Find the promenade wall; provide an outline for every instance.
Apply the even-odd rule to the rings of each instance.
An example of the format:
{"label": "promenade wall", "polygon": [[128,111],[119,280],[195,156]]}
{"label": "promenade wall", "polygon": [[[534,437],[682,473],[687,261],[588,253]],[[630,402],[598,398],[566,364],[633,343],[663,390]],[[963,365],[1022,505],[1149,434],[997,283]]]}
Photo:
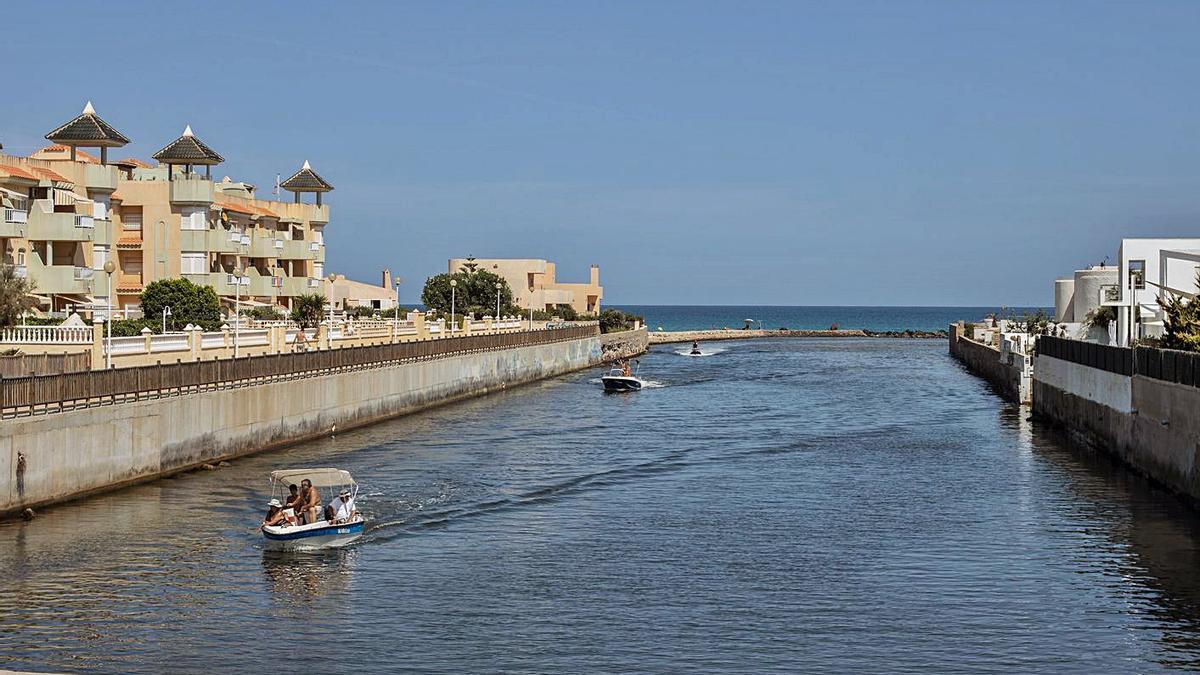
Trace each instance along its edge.
{"label": "promenade wall", "polygon": [[600,338],[596,334],[551,343],[458,355],[294,379],[254,384],[21,417],[0,421],[0,515],[11,513],[167,475],[207,463],[258,452],[457,400],[591,366],[602,360]]}
{"label": "promenade wall", "polygon": [[1133,350],[1052,338],[1042,338],[1034,364],[1033,411],[1037,419],[1062,428],[1074,440],[1090,448],[1111,455],[1163,485],[1194,500],[1200,499],[1200,413],[1200,388],[1192,377],[1191,354],[1144,348]]}
{"label": "promenade wall", "polygon": [[1028,402],[1028,386],[1022,386],[1022,364],[1002,361],[1001,349],[966,338],[963,324],[952,324],[949,328],[949,351],[952,357],[963,363],[967,370],[989,382],[1004,399],[1013,403]]}

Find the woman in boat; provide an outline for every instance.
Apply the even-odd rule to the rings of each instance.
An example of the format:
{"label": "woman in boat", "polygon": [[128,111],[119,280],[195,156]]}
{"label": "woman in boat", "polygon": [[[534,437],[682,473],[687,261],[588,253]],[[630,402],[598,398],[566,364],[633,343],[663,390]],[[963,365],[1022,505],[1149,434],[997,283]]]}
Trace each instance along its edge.
{"label": "woman in boat", "polygon": [[632,370],[629,361],[621,361],[622,372],[624,377],[632,377]]}
{"label": "woman in boat", "polygon": [[286,522],[286,518],[283,507],[278,499],[272,499],[269,503],[269,509],[266,517],[263,522],[263,526],[271,526],[280,525]]}

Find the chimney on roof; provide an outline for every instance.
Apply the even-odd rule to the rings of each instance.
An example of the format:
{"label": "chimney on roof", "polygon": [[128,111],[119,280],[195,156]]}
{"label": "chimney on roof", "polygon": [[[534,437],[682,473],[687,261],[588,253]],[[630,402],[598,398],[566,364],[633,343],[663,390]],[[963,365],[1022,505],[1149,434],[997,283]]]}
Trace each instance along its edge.
{"label": "chimney on roof", "polygon": [[385,267],[382,272],[382,287],[388,289],[392,289],[392,274],[389,268]]}

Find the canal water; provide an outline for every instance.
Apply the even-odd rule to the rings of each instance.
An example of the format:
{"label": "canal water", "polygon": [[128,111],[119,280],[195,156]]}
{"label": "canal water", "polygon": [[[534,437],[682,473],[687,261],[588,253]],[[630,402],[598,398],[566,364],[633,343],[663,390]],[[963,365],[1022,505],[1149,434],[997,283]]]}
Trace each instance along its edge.
{"label": "canal water", "polygon": [[[944,340],[766,340],[710,345],[711,356],[689,357],[663,345],[642,360],[641,371],[657,385],[634,394],[603,395],[596,371],[577,373],[280,451],[46,510],[35,521],[0,523],[0,667],[73,672],[391,672],[968,671],[1143,672],[1200,666],[1200,519],[1173,498],[1104,460],[1069,448],[1054,433],[1035,427],[947,357]],[[346,467],[362,480],[369,532],[359,546],[325,554],[273,554],[262,551],[254,523],[264,512],[265,473],[276,466]]]}

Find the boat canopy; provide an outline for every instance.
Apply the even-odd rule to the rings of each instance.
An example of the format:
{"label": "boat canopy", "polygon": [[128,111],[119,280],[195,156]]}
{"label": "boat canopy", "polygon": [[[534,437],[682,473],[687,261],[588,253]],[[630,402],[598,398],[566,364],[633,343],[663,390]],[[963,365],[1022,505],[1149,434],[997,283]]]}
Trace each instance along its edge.
{"label": "boat canopy", "polygon": [[319,488],[325,488],[356,484],[351,475],[348,471],[332,468],[312,468],[310,469],[282,469],[271,472],[270,477],[273,481],[297,483],[304,479],[310,480],[313,486]]}

